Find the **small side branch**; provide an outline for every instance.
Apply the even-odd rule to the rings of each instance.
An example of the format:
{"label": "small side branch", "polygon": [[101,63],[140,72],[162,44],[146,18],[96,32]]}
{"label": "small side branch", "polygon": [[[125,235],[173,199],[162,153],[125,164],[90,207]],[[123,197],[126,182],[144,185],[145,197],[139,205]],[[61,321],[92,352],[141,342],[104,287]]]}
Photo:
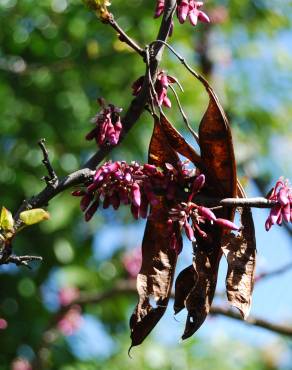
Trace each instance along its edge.
{"label": "small side branch", "polygon": [[235,207],[243,207],[264,208],[272,208],[278,202],[267,199],[263,197],[239,198],[227,198],[221,199],[208,197],[204,197],[199,195],[194,200],[198,205],[202,205],[214,208],[230,207],[234,208]]}
{"label": "small side branch", "polygon": [[45,139],[40,139],[38,143],[41,149],[43,154],[43,158],[42,162],[46,168],[48,173],[48,176],[44,176],[44,179],[47,185],[55,186],[58,180],[58,178],[51,164],[48,153],[49,153],[45,145]]}
{"label": "small side branch", "polygon": [[114,18],[113,14],[110,14],[109,18],[107,19],[105,23],[109,24],[112,28],[116,30],[118,33],[119,40],[125,43],[136,52],[140,55],[140,56],[145,57],[145,52],[133,39],[129,37],[123,29],[122,29]]}
{"label": "small side branch", "polygon": [[42,261],[43,259],[42,257],[38,256],[32,256],[28,255],[22,256],[11,255],[6,258],[0,258],[0,265],[12,263],[18,266],[24,266],[28,268],[31,268],[29,264],[30,262],[35,261]]}
{"label": "small side branch", "polygon": [[211,315],[219,315],[223,316],[243,322],[250,325],[255,326],[266,329],[275,333],[278,334],[290,337],[292,337],[292,327],[276,324],[260,318],[254,317],[251,316],[244,321],[240,315],[234,311],[230,309],[218,306],[212,306],[210,312]]}

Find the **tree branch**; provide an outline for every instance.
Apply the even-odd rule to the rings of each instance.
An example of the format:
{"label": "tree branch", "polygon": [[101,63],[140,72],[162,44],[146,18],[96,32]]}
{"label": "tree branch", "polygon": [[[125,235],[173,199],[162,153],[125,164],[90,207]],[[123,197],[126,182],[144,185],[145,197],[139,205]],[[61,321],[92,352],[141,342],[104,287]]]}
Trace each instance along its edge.
{"label": "tree branch", "polygon": [[118,32],[118,37],[120,41],[125,43],[136,52],[141,56],[144,57],[145,55],[145,50],[140,47],[134,40],[129,37],[126,33],[119,25],[115,19],[113,14],[110,14],[109,17],[104,23],[109,24],[112,28]]}
{"label": "tree branch", "polygon": [[40,139],[38,143],[41,149],[43,154],[43,158],[42,162],[46,168],[49,176],[44,176],[45,181],[48,186],[54,186],[56,183],[58,179],[56,174],[52,166],[49,158],[48,151],[45,145],[45,139]]}

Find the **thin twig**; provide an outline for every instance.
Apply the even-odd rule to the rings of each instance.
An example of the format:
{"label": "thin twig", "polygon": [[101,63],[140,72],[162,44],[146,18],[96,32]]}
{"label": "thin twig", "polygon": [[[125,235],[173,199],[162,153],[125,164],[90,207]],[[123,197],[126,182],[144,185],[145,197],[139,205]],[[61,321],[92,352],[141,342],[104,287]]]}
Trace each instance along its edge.
{"label": "thin twig", "polygon": [[45,145],[45,139],[40,139],[38,143],[41,149],[43,154],[43,158],[42,162],[46,168],[49,176],[44,176],[44,178],[46,182],[46,184],[51,186],[55,186],[58,180],[58,178],[52,166],[49,158],[48,151]]}
{"label": "thin twig", "polygon": [[[118,145],[120,145],[130,130],[138,120],[143,112],[150,97],[148,68],[146,68],[144,83],[139,94],[133,99],[125,115],[122,120],[123,126],[123,131]],[[171,26],[173,15],[176,8],[176,0],[166,0],[165,4],[165,8],[159,31],[157,36],[157,40],[167,40]],[[155,84],[158,67],[162,57],[164,48],[164,44],[151,43],[150,54],[150,74],[153,84]],[[111,146],[105,146],[100,149],[84,164],[83,168],[95,169],[102,160],[112,151],[113,147]]]}
{"label": "thin twig", "polygon": [[173,86],[169,85],[169,86],[173,93],[175,97],[181,114],[184,122],[187,128],[198,144],[199,144],[199,138],[198,134],[194,131],[190,125],[187,117],[183,109],[178,96]]}
{"label": "thin twig", "polygon": [[290,262],[274,270],[266,272],[263,272],[257,275],[255,279],[257,283],[258,282],[270,278],[283,274],[292,269],[292,262]]}
{"label": "thin twig", "polygon": [[192,75],[200,81],[201,81],[207,90],[209,90],[213,91],[212,87],[210,85],[206,79],[190,67],[190,66],[182,56],[171,46],[165,41],[163,40],[157,40],[152,43],[160,43],[166,46],[179,60]]}
{"label": "thin twig", "polygon": [[271,208],[278,203],[272,200],[267,199],[262,197],[242,198],[226,198],[222,199],[203,196],[199,195],[195,197],[194,201],[196,204],[203,205],[210,207],[214,209],[221,207],[244,207],[265,208]]}
{"label": "thin twig", "polygon": [[11,255],[4,259],[0,259],[0,265],[12,263],[18,266],[22,265],[26,267],[31,268],[29,265],[29,262],[36,261],[41,261],[44,259],[40,256],[32,256],[28,255],[22,256]]}
{"label": "thin twig", "polygon": [[145,57],[145,50],[142,49],[133,39],[129,37],[126,33],[119,25],[115,19],[113,14],[110,14],[108,18],[108,19],[104,22],[108,24],[114,29],[118,32],[119,38],[120,41],[124,42],[135,51],[140,55],[143,57]]}
{"label": "thin twig", "polygon": [[285,336],[292,337],[292,327],[289,326],[276,324],[260,318],[252,316],[248,317],[244,322],[241,316],[241,315],[231,309],[218,306],[212,306],[210,310],[210,314],[213,315],[219,315],[223,316],[240,321],[249,325],[256,326],[261,328],[266,329],[277,334],[283,335]]}

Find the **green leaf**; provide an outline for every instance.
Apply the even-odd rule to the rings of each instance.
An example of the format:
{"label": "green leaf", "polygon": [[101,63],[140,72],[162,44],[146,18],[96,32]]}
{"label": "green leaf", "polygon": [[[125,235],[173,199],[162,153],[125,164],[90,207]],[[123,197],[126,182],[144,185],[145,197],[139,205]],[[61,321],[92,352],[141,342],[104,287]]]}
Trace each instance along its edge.
{"label": "green leaf", "polygon": [[48,220],[50,217],[49,213],[45,211],[46,210],[39,208],[21,212],[20,215],[20,219],[27,225],[32,225],[40,222],[44,220]]}
{"label": "green leaf", "polygon": [[12,215],[10,211],[4,207],[2,207],[0,218],[0,227],[5,231],[12,231],[13,229],[14,224],[14,220]]}

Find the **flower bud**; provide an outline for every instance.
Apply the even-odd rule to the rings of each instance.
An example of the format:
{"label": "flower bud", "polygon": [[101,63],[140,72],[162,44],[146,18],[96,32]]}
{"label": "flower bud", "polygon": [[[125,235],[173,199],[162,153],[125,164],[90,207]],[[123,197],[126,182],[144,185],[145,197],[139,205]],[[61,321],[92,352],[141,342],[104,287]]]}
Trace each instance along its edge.
{"label": "flower bud", "polygon": [[228,228],[228,229],[237,231],[240,230],[240,226],[239,228],[237,225],[230,221],[226,219],[218,218],[214,221],[219,225],[227,228]]}
{"label": "flower bud", "polygon": [[203,217],[208,220],[213,221],[217,220],[216,219],[216,217],[214,213],[208,208],[201,206],[197,207],[199,215]]}

